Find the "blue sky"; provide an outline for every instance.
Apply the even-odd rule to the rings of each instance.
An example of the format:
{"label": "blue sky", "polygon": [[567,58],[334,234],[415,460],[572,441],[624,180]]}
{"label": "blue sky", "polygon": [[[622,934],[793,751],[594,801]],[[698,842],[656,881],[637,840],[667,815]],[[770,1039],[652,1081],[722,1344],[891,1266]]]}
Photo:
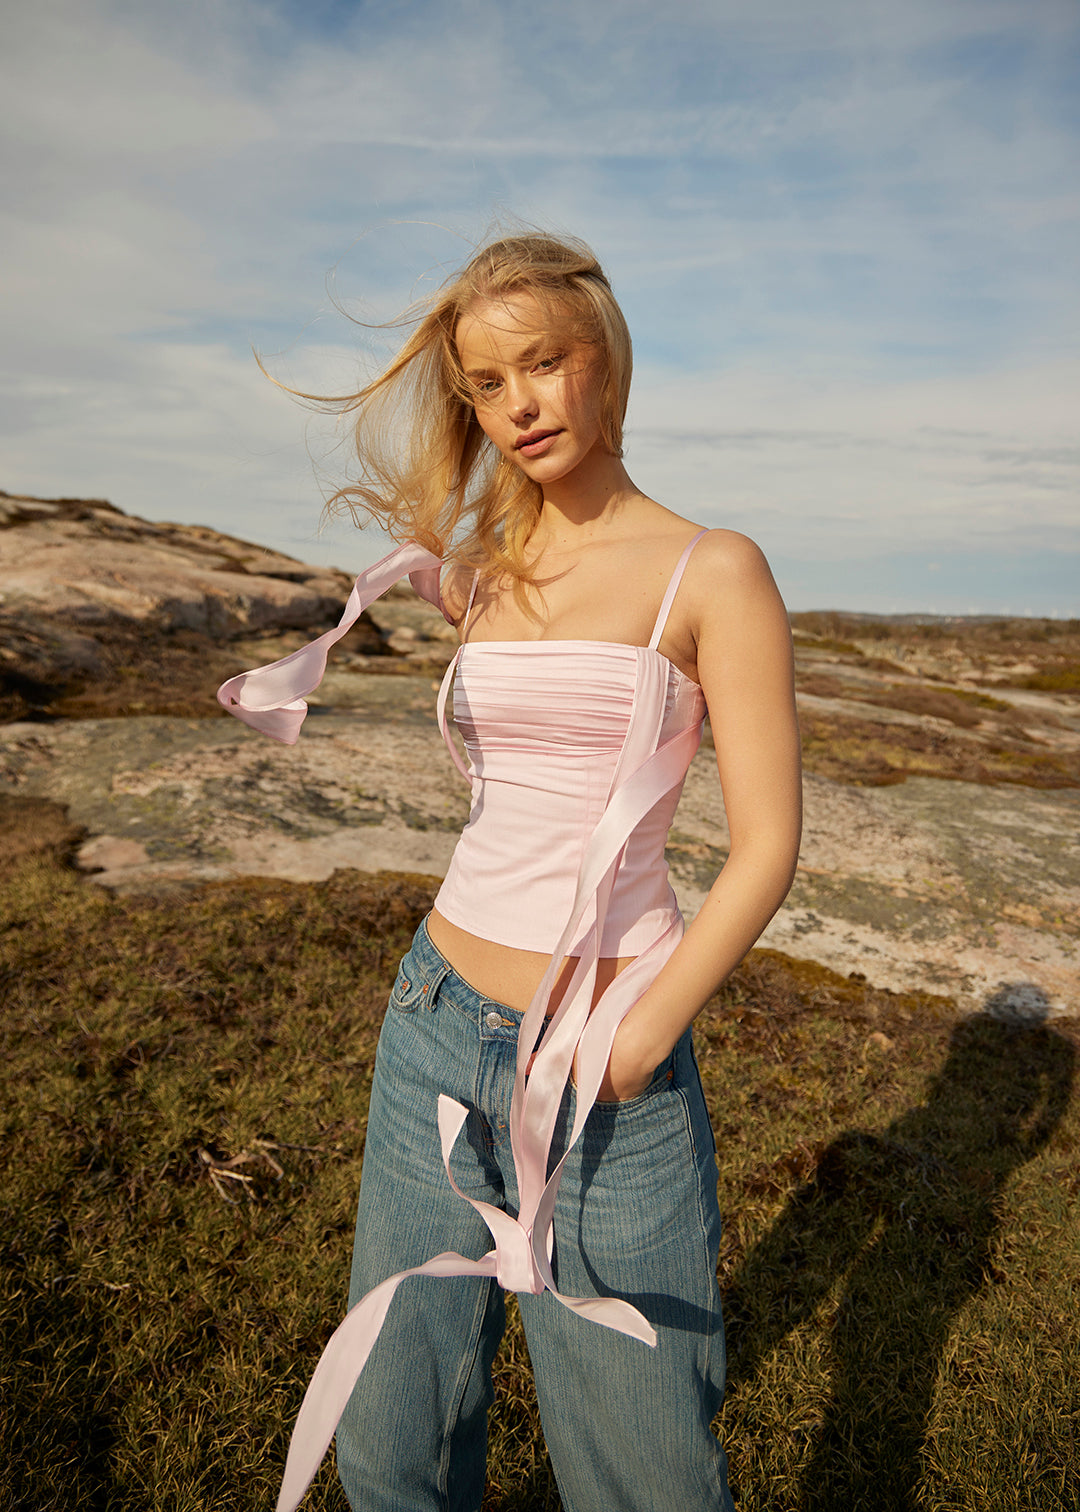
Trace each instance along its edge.
{"label": "blue sky", "polygon": [[585,237],[604,261],[631,323],[637,358],[626,461],[638,486],[696,520],[745,530],[765,547],[791,608],[1080,615],[1080,86],[1080,7],[1070,0],[688,0],[664,24],[651,0],[330,3],[324,0],[40,0],[5,18],[0,78],[0,132],[4,145],[0,486],[10,491],[105,496],[134,514],[214,525],[305,558],[358,569],[385,545],[339,525],[317,534],[322,492],[344,466],[332,422],[296,407],[258,373],[252,346],[282,380],[332,391],[356,377],[359,333],[336,308],[385,319],[453,268],[493,221],[506,215]]}

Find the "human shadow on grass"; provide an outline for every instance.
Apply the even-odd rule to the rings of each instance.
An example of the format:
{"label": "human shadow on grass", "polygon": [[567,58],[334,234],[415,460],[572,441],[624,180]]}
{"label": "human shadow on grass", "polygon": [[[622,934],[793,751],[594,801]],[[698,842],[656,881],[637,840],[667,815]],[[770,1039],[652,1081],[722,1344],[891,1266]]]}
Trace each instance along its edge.
{"label": "human shadow on grass", "polygon": [[1013,1173],[1046,1145],[1068,1105],[1074,1074],[1075,1049],[1046,1023],[1046,998],[1028,987],[1023,1016],[1003,1017],[1014,998],[998,993],[952,1031],[946,1063],[928,1086],[925,1101],[902,1114],[883,1132],[847,1131],[824,1149],[811,1176],[796,1189],[779,1219],[738,1268],[725,1301],[729,1340],[729,1388],[752,1387],[764,1358],[793,1330],[801,1327],[844,1277],[836,1314],[824,1336],[832,1397],[811,1433],[796,1503],[799,1512],[833,1512],[872,1508],[876,1512],[914,1512],[921,1456],[939,1365],[956,1315],[974,1294],[999,1279],[992,1256],[1003,1191]]}

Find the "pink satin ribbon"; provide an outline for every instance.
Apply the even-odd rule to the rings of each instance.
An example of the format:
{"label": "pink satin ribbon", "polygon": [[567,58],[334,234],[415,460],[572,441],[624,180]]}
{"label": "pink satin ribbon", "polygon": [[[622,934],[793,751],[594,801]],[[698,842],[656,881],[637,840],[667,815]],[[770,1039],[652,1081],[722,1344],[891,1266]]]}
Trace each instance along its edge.
{"label": "pink satin ribbon", "polygon": [[417,593],[444,611],[439,590],[441,559],[412,542],[402,545],[358,576],[336,627],[282,659],[230,678],[218,688],[217,700],[233,715],[257,730],[290,745],[295,744],[309,708],[304,698],[321,683],[330,650],[349,630],[364,610],[407,573]]}
{"label": "pink satin ribbon", "polygon": [[[479,1213],[492,1235],[493,1247],[478,1260],[448,1251],[382,1282],[353,1307],[328,1341],[304,1397],[291,1442],[276,1512],[295,1512],[318,1468],[351,1392],[371,1352],[398,1286],[409,1276],[487,1276],[508,1290],[538,1295],[546,1289],[576,1314],[655,1346],[656,1333],[639,1311],[620,1298],[577,1298],[559,1293],[551,1269],[554,1207],[564,1165],[596,1099],[619,1023],[657,974],[681,938],[683,921],[677,916],[592,1004],[604,918],[624,845],[642,818],[684,774],[699,740],[700,724],[691,724],[660,745],[669,665],[653,647],[638,649],[636,686],[630,720],[606,807],[586,846],[570,914],[519,1031],[510,1127],[520,1203],[518,1216],[462,1194],[450,1172],[450,1154],[467,1116],[467,1108],[444,1095],[438,1099],[438,1125],[444,1169],[452,1189]],[[418,592],[438,604],[438,559],[416,545],[404,545],[358,577],[338,627],[284,659],[228,680],[217,695],[224,706],[251,726],[291,745],[308,711],[304,699],[321,681],[329,650],[368,605],[408,571]],[[576,1052],[576,1113],[564,1154],[549,1176],[547,1169],[554,1129]],[[544,1032],[545,1013],[563,958],[584,927],[586,931],[568,989]],[[440,724],[458,769],[472,781],[447,732],[445,710],[457,663],[456,655],[444,678],[438,704]]]}

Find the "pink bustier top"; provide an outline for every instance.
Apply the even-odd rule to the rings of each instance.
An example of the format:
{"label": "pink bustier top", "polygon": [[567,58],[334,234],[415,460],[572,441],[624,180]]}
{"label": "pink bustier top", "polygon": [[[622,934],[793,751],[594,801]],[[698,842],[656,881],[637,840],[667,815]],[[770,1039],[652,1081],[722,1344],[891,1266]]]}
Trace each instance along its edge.
{"label": "pink bustier top", "polygon": [[[587,843],[609,802],[633,707],[640,660],[656,661],[664,682],[660,740],[690,725],[700,728],[705,705],[700,688],[652,648],[594,641],[495,642],[466,643],[458,654],[453,682],[454,721],[465,743],[473,796],[471,812],[434,905],[450,922],[478,936],[504,945],[544,953],[552,953],[570,913]],[[599,950],[603,957],[637,956],[662,933],[678,912],[664,857],[665,840],[682,788],[681,780],[665,792],[628,837],[606,910]],[[579,952],[585,928],[570,944],[569,955]]]}

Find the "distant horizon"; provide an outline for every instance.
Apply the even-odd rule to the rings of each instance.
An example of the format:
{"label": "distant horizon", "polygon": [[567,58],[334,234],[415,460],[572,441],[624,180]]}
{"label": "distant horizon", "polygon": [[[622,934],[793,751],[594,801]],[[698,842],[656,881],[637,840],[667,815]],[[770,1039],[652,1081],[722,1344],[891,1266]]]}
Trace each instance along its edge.
{"label": "distant horizon", "polygon": [[[272,538],[258,539],[238,535],[209,520],[152,519],[133,510],[126,509],[105,497],[76,494],[48,495],[14,491],[0,487],[0,498],[52,504],[102,505],[116,511],[124,517],[139,519],[151,524],[168,525],[181,529],[211,529],[248,547],[273,551],[304,566],[340,571],[347,576],[354,576],[384,555],[390,544],[385,538],[379,541],[378,548],[367,553],[368,560],[358,565],[346,566],[330,554],[318,561],[276,544]],[[1065,625],[1080,623],[1080,615],[1056,614],[1040,614],[1002,610],[971,612],[956,611],[855,609],[833,605],[795,605],[785,596],[785,605],[790,615],[835,615],[852,619],[933,623],[961,620],[973,623],[1012,620],[1044,621]],[[365,537],[357,531],[357,543],[362,540],[370,547],[375,534]],[[2,585],[0,585],[0,607],[2,607]]]}

